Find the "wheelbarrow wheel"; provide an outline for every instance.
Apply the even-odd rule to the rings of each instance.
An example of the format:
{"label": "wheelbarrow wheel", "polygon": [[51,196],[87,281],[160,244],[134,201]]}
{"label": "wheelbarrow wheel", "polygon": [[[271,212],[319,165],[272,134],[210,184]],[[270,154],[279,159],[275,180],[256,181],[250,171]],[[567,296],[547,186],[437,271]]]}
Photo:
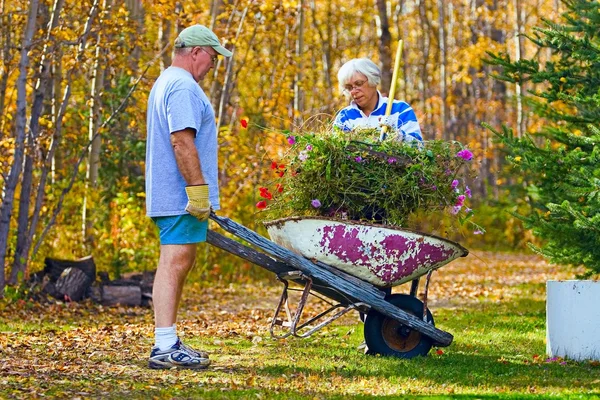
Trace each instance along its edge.
{"label": "wheelbarrow wheel", "polygon": [[[407,326],[372,309],[367,315],[364,325],[364,331],[365,341],[368,349],[367,353],[372,355],[379,354],[385,356],[391,356],[408,359],[418,356],[423,356],[427,355],[431,348],[433,343],[432,339],[416,330]],[[415,297],[404,294],[394,294],[386,297],[386,300],[406,312],[416,316],[422,319],[423,313],[423,303]],[[427,322],[434,324],[433,316],[427,309]]]}

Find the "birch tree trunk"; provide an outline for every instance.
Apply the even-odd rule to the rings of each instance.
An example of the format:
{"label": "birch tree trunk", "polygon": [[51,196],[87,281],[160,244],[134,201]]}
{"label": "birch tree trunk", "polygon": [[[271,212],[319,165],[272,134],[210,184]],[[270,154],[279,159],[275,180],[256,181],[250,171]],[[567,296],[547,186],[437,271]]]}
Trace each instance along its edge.
{"label": "birch tree trunk", "polygon": [[[90,113],[88,119],[88,137],[91,142],[87,165],[85,187],[82,210],[82,236],[83,242],[88,249],[93,248],[94,244],[92,220],[88,214],[88,200],[90,196],[90,188],[93,193],[97,187],[100,162],[100,157],[102,138],[98,132],[101,117],[100,113],[101,105],[100,92],[104,85],[104,78],[105,72],[102,61],[105,56],[105,49],[102,48],[103,38],[101,29],[96,36],[96,44],[93,68],[92,71],[92,83],[90,93]],[[104,19],[110,18],[110,13],[107,0],[103,0],[102,8],[105,12]],[[102,19],[99,24],[102,25]]]}
{"label": "birch tree trunk", "polygon": [[36,21],[39,5],[39,0],[31,0],[28,15],[26,27],[21,47],[19,66],[19,75],[16,82],[17,92],[17,105],[15,117],[16,130],[15,139],[15,150],[11,167],[3,189],[4,196],[0,210],[0,297],[3,297],[5,284],[5,265],[11,217],[13,210],[16,188],[21,175],[25,146],[27,111],[27,95],[26,90],[27,76],[29,64],[29,52],[34,34],[36,29]]}
{"label": "birch tree trunk", "polygon": [[297,36],[295,53],[297,61],[297,70],[294,82],[294,115],[295,127],[300,128],[303,122],[304,102],[304,91],[302,88],[303,82],[303,75],[302,70],[303,66],[304,46],[304,0],[300,0],[298,3],[298,36]]}
{"label": "birch tree trunk", "polygon": [[[523,32],[521,10],[521,5],[519,0],[513,0],[514,13],[513,14],[513,25],[514,39],[515,53],[514,58],[517,63],[522,57],[522,40],[521,35]],[[517,133],[517,137],[522,137],[524,129],[522,97],[522,87],[520,83],[516,83],[515,86],[516,108],[517,106],[516,115],[517,121],[516,125]]]}
{"label": "birch tree trunk", "polygon": [[445,22],[446,16],[444,0],[438,0],[438,21],[439,29],[438,33],[439,55],[440,87],[441,105],[440,109],[441,131],[441,137],[445,140],[453,139],[448,125],[447,80],[446,74],[447,64],[447,37],[445,27]]}
{"label": "birch tree trunk", "polygon": [[39,146],[40,127],[39,121],[42,114],[46,98],[52,78],[50,74],[54,51],[52,30],[58,26],[59,16],[64,5],[64,0],[55,0],[49,22],[47,23],[46,42],[43,49],[38,69],[39,76],[36,83],[33,95],[33,103],[29,123],[29,135],[27,135],[27,152],[25,156],[25,164],[22,177],[17,226],[17,245],[12,269],[9,284],[16,284],[20,273],[25,273],[31,241],[29,235],[31,194],[33,190],[33,171],[36,160],[41,158]]}

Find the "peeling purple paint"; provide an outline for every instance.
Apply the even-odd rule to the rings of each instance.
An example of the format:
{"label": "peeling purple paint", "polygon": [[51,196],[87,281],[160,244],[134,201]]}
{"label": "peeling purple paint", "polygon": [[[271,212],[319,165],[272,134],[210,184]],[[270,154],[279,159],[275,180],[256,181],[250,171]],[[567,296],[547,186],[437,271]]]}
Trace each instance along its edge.
{"label": "peeling purple paint", "polygon": [[341,261],[352,265],[358,268],[365,267],[385,283],[392,283],[410,275],[419,269],[423,269],[423,273],[454,256],[455,251],[450,248],[445,248],[442,243],[435,245],[422,238],[407,237],[401,234],[388,235],[378,246],[366,244],[358,237],[360,232],[360,226],[346,226],[337,224],[323,227],[320,244],[325,252],[334,255]]}

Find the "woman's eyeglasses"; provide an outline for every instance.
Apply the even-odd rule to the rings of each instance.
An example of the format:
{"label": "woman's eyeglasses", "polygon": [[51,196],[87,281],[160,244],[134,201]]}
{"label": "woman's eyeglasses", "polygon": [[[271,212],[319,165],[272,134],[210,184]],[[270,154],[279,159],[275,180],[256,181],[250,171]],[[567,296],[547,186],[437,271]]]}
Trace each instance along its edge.
{"label": "woman's eyeglasses", "polygon": [[355,89],[362,87],[367,81],[368,80],[364,80],[360,81],[356,81],[352,84],[348,84],[344,85],[344,91],[348,92],[348,93]]}

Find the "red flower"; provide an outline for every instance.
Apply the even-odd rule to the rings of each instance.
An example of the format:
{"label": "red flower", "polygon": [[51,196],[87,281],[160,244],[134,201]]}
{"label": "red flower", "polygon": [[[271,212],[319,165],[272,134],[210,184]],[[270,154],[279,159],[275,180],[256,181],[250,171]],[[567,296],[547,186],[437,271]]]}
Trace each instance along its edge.
{"label": "red flower", "polygon": [[283,177],[285,172],[286,171],[279,171],[278,173],[279,177]]}
{"label": "red flower", "polygon": [[278,168],[278,165],[276,161],[272,161],[271,165],[271,169],[275,170],[276,169]]}
{"label": "red flower", "polygon": [[279,164],[278,168],[280,169],[284,169],[285,168],[285,164]]}
{"label": "red flower", "polygon": [[277,184],[276,189],[279,193],[283,192],[283,186],[281,184]]}
{"label": "red flower", "polygon": [[246,118],[242,118],[240,121],[241,125],[244,129],[247,129],[248,125],[248,120]]}
{"label": "red flower", "polygon": [[[266,199],[271,200],[272,200],[273,197],[271,193],[265,188],[261,188],[260,192],[260,196]],[[266,190],[261,190],[264,189]]]}
{"label": "red flower", "polygon": [[268,188],[264,187],[260,187],[259,190],[260,196],[267,199],[271,200],[272,198],[272,194],[270,193]]}
{"label": "red flower", "polygon": [[259,209],[263,209],[267,207],[267,205],[266,201],[262,200],[263,201],[260,201],[256,203],[256,207]]}
{"label": "red flower", "polygon": [[443,350],[439,349],[437,351],[436,349],[436,354],[439,355],[440,355],[444,354]]}

